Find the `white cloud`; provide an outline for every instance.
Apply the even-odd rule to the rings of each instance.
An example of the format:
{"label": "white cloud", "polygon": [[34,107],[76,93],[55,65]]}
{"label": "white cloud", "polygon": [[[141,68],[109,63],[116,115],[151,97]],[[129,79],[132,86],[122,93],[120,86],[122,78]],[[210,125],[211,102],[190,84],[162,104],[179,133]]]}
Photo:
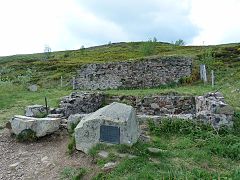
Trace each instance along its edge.
{"label": "white cloud", "polygon": [[0,55],[7,55],[21,53],[27,53],[42,52],[46,43],[54,50],[77,49],[83,45],[88,46],[103,44],[108,42],[146,40],[155,36],[160,41],[166,41],[170,42],[181,38],[189,44],[201,45],[203,41],[207,44],[214,44],[240,41],[240,24],[238,20],[240,16],[240,0],[140,0],[113,0],[88,0],[20,0],[0,1]]}
{"label": "white cloud", "polygon": [[198,36],[194,37],[193,44],[198,45],[202,45],[203,43],[208,44],[214,44],[234,42],[240,42],[240,24],[238,20],[240,16],[240,1],[236,0],[192,0],[192,7],[190,15],[192,22],[196,24],[201,30]]}

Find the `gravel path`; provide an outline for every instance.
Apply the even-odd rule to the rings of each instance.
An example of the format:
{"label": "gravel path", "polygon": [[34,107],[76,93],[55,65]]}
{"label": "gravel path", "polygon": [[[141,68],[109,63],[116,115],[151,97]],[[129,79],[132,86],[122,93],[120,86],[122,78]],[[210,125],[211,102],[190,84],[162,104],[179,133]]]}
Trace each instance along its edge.
{"label": "gravel path", "polygon": [[99,172],[99,168],[95,164],[91,163],[91,158],[85,154],[81,152],[77,151],[71,156],[66,153],[67,149],[68,139],[69,139],[66,130],[62,130],[39,140],[37,142],[27,143],[22,143],[18,142],[10,136],[10,134],[7,129],[3,129],[5,130],[0,131],[0,179],[7,180],[18,180],[16,179],[33,180],[49,180],[60,179],[60,173],[64,167],[83,167],[88,169],[88,173],[83,179],[90,179]]}

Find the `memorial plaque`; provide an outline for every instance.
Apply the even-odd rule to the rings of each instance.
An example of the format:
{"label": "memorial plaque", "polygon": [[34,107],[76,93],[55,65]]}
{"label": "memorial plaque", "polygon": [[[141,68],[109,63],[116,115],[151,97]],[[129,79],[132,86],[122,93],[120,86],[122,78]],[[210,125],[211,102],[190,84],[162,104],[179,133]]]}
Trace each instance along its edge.
{"label": "memorial plaque", "polygon": [[120,142],[120,128],[115,126],[113,126],[101,125],[100,128],[100,141],[105,142],[116,144],[119,144]]}

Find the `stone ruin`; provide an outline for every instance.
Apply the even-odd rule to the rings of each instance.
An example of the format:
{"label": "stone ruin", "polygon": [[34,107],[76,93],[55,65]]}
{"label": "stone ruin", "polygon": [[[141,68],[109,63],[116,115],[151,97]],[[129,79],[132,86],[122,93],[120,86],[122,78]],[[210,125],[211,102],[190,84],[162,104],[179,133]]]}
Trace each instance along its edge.
{"label": "stone ruin", "polygon": [[[129,96],[105,96],[101,93],[97,93],[98,95],[101,94],[101,98],[97,100],[99,108],[105,104],[109,104],[113,102],[117,102],[124,103],[130,105],[136,109],[137,116],[139,121],[144,121],[150,118],[156,119],[158,121],[165,117],[185,119],[193,119],[199,120],[210,123],[217,128],[223,125],[232,126],[233,108],[226,103],[223,96],[219,92],[215,93],[208,93],[203,96],[181,96],[177,94],[163,95],[157,95],[141,97]],[[82,108],[87,109],[85,107],[81,107],[85,105],[78,100],[75,100],[75,102],[79,102],[79,104],[75,106],[71,106],[71,110],[78,114],[72,115],[68,118],[70,123],[77,123],[84,117],[86,113],[81,111]],[[79,97],[83,96],[90,97],[94,96],[87,96],[87,92],[79,93]],[[62,100],[61,106],[66,107],[63,102]],[[88,109],[88,112],[94,112],[94,110]],[[69,98],[64,97],[65,100]],[[88,107],[92,106],[87,106]]]}
{"label": "stone ruin", "polygon": [[136,117],[136,113],[133,107],[120,103],[113,103],[98,110],[97,111],[86,116],[82,119],[75,129],[76,149],[80,150],[86,153],[95,145],[100,142],[115,144],[124,144],[131,145],[137,142],[138,138],[140,134],[139,127]]}
{"label": "stone ruin", "polygon": [[60,109],[64,116],[68,117],[69,116],[72,114],[80,113],[81,114],[87,114],[95,111],[99,109],[103,105],[104,101],[104,94],[99,92],[74,92],[67,96],[63,97],[60,103]]}
{"label": "stone ruin", "polygon": [[232,120],[234,113],[234,109],[226,103],[222,94],[218,92],[214,93],[208,93],[205,95],[196,97],[196,118],[209,123],[213,125],[213,127],[218,128],[220,128],[222,126],[232,126],[233,124]]}
{"label": "stone ruin", "polygon": [[[24,129],[30,129],[36,133],[37,137],[41,137],[58,130],[60,126],[63,126],[69,129],[69,130],[76,126],[75,131],[76,148],[84,152],[88,152],[90,148],[100,142],[114,144],[126,144],[131,145],[136,142],[140,134],[139,125],[143,126],[147,119],[152,119],[157,122],[161,121],[164,117],[199,120],[212,124],[213,128],[218,128],[224,125],[230,127],[233,125],[232,119],[234,112],[233,108],[226,103],[223,96],[219,93],[208,93],[203,96],[194,96],[166,95],[158,95],[142,97],[126,96],[107,96],[99,92],[75,92],[63,98],[60,104],[60,108],[53,109],[49,109],[50,113],[46,118],[39,118],[39,114],[43,114],[46,113],[46,108],[41,105],[27,106],[25,116],[14,116],[10,121],[13,133],[19,135]],[[105,104],[111,104],[104,107]],[[128,104],[130,105],[123,104],[123,102]],[[140,139],[143,134],[141,134]]]}
{"label": "stone ruin", "polygon": [[192,59],[188,57],[178,56],[164,56],[166,57],[158,56],[153,56],[151,57],[143,58],[135,61],[115,62],[110,63],[88,64],[83,66],[78,70],[76,78],[75,86],[77,89],[90,90],[96,90],[124,88],[144,88],[155,87],[166,84],[174,82],[178,82],[181,78],[186,77],[191,75],[192,69]]}

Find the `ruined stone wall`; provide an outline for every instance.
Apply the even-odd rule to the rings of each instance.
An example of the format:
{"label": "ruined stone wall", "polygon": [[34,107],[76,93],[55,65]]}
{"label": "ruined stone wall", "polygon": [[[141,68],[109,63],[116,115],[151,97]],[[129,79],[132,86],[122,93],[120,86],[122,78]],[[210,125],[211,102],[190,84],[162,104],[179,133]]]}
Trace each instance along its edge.
{"label": "ruined stone wall", "polygon": [[99,64],[91,64],[85,65],[79,70],[76,79],[76,89],[87,89],[91,90],[102,89],[133,88],[139,88],[154,87],[172,82],[176,82],[182,77],[191,75],[192,61],[191,59],[186,57],[170,56],[165,57],[153,56],[136,61],[126,62],[103,63]]}
{"label": "ruined stone wall", "polygon": [[127,96],[113,96],[108,98],[106,101],[107,103],[116,102],[120,102],[128,104],[134,107],[136,110],[138,114],[153,115],[159,116],[163,116],[167,114],[170,115],[188,114],[192,114],[192,116],[195,116],[196,109],[195,106],[195,97],[189,96],[147,96],[143,97]]}

